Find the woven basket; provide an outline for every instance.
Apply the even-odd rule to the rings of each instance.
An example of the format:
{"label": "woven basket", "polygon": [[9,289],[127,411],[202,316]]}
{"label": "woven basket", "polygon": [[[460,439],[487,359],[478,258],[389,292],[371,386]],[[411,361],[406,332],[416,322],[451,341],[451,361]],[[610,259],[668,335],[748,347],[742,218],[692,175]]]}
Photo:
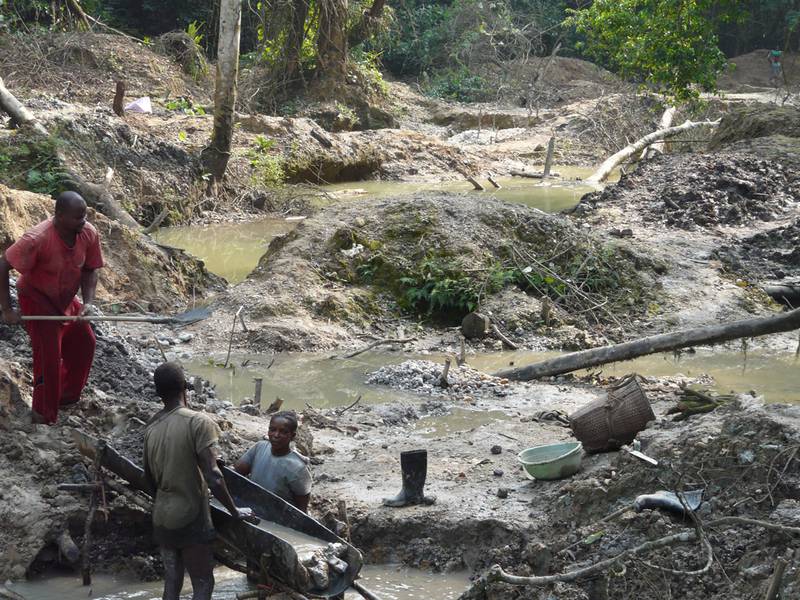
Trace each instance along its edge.
{"label": "woven basket", "polygon": [[644,429],[649,421],[654,420],[655,416],[648,400],[638,381],[637,374],[626,375],[616,386],[609,389],[607,397],[592,402],[582,407],[570,416],[570,426],[576,438],[581,441],[588,452],[596,452],[614,449],[631,442],[639,431]]}

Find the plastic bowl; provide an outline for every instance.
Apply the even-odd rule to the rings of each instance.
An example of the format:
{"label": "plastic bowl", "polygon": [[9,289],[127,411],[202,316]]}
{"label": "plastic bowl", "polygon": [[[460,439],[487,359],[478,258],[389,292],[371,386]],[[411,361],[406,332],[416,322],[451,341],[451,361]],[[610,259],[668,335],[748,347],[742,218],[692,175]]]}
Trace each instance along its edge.
{"label": "plastic bowl", "polygon": [[579,468],[583,454],[581,442],[563,442],[565,443],[552,444],[534,447],[524,450],[518,454],[517,458],[522,465],[527,476],[532,479],[550,480],[563,478],[573,475]]}

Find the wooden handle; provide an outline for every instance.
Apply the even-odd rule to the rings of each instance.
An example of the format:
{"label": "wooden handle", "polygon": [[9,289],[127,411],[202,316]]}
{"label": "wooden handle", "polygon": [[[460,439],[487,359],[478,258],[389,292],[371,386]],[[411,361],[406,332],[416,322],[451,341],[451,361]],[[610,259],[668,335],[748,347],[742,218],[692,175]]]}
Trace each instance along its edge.
{"label": "wooden handle", "polygon": [[164,323],[170,319],[163,317],[134,316],[118,315],[113,315],[107,316],[103,315],[91,316],[88,315],[83,317],[76,316],[54,315],[32,315],[21,317],[23,321],[75,321],[79,320],[96,321],[140,322],[157,323]]}

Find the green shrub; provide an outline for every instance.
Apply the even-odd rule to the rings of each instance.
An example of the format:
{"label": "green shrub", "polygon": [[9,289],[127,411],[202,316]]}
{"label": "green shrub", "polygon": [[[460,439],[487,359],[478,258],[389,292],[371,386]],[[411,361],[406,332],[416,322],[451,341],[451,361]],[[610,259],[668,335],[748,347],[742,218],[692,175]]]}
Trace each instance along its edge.
{"label": "green shrub", "polygon": [[276,141],[261,135],[257,135],[255,141],[255,147],[250,149],[247,154],[250,164],[253,169],[252,181],[254,185],[260,185],[268,187],[277,187],[282,186],[286,179],[285,166],[285,160],[282,154],[273,154],[272,151],[276,145]]}
{"label": "green shrub", "polygon": [[437,75],[423,88],[426,94],[433,97],[468,102],[484,101],[491,99],[491,92],[488,84],[481,76],[472,74],[465,66],[459,69],[447,70]]}
{"label": "green shrub", "polygon": [[55,144],[50,141],[34,141],[28,142],[19,140],[15,138],[0,144],[0,182],[15,188],[26,189],[33,192],[54,196],[66,189],[64,182],[65,177],[55,153]]}

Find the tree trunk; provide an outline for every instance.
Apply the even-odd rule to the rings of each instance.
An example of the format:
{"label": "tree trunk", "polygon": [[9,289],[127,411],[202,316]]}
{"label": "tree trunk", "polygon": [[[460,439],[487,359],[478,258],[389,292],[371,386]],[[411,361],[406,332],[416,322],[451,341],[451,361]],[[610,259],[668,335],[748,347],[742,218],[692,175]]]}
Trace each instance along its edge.
{"label": "tree trunk", "polygon": [[[56,149],[55,154],[60,166],[66,177],[77,189],[89,206],[97,210],[106,216],[123,224],[135,229],[139,229],[139,224],[114,198],[109,189],[111,179],[114,171],[108,167],[103,184],[96,184],[89,182],[69,166],[67,159],[61,150]],[[42,123],[7,90],[1,77],[0,79],[0,109],[6,112],[22,127],[26,127],[37,134],[48,139],[52,137]]]}
{"label": "tree trunk", "polygon": [[356,46],[364,42],[375,34],[382,19],[385,6],[385,0],[375,0],[370,8],[363,12],[359,21],[348,33],[348,41],[350,46]]}
{"label": "tree trunk", "polygon": [[292,13],[291,17],[290,28],[287,34],[284,49],[286,59],[285,80],[289,85],[300,70],[300,64],[302,52],[302,47],[305,36],[305,25],[309,11],[309,0],[294,0],[292,4]]}
{"label": "tree trunk", "polygon": [[664,129],[660,129],[647,135],[630,145],[621,150],[604,161],[594,174],[585,180],[588,182],[596,184],[605,181],[613,169],[629,157],[641,151],[649,145],[653,143],[675,135],[682,132],[704,126],[711,127],[715,127],[720,124],[720,120],[714,121],[706,121],[698,122],[686,121],[681,125]]}
{"label": "tree trunk", "polygon": [[210,144],[201,152],[201,160],[205,171],[211,174],[213,182],[221,181],[225,173],[229,159],[232,142],[236,97],[239,56],[241,21],[241,0],[224,0],[220,7],[220,21],[215,90],[214,127]]}
{"label": "tree trunk", "polygon": [[347,56],[348,48],[346,26],[348,4],[347,0],[319,0],[319,24],[317,45],[318,55],[317,78],[322,79],[329,79],[334,82],[344,83],[347,70]]}
{"label": "tree trunk", "polygon": [[[663,113],[659,125],[659,130],[664,130],[670,128],[677,109],[673,106],[669,106]],[[654,143],[648,148],[644,154],[645,158],[653,158],[658,153],[664,153],[666,148],[663,139]]]}
{"label": "tree trunk", "polygon": [[641,356],[699,345],[709,345],[742,338],[753,337],[794,330],[800,328],[800,308],[788,312],[773,316],[737,321],[729,324],[709,326],[648,337],[620,344],[576,352],[522,367],[500,371],[494,376],[518,380],[529,380],[562,374],[577,370],[614,362],[628,360]]}

